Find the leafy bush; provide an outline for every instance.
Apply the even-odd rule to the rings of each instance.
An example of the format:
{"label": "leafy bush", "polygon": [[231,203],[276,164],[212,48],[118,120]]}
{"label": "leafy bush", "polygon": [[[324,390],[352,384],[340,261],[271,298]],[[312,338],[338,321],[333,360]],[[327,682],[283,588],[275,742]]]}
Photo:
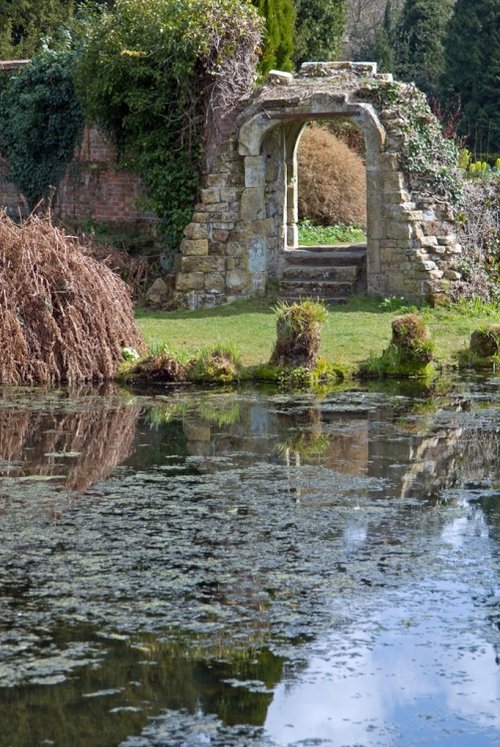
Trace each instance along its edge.
{"label": "leafy bush", "polygon": [[260,38],[261,21],[256,10],[244,0],[116,0],[113,9],[85,16],[80,25],[82,47],[75,75],[76,86],[88,117],[98,123],[118,145],[122,163],[140,173],[148,191],[150,206],[163,221],[166,247],[174,251],[179,246],[184,226],[189,222],[200,185],[203,168],[204,144],[212,155],[221,135],[221,118],[253,86],[256,60],[255,54]]}
{"label": "leafy bush", "polygon": [[8,158],[9,168],[8,176],[18,187],[32,207],[49,194],[52,187],[56,187],[73,155],[77,143],[83,130],[83,119],[81,109],[75,94],[72,78],[73,53],[66,51],[45,51],[24,67],[10,80],[0,94],[0,150]]}
{"label": "leafy bush", "polygon": [[305,130],[300,140],[298,152],[299,206],[299,214],[301,218],[310,219],[314,224],[326,226],[337,224],[358,224],[366,227],[366,169],[360,156],[326,128],[313,124]]}

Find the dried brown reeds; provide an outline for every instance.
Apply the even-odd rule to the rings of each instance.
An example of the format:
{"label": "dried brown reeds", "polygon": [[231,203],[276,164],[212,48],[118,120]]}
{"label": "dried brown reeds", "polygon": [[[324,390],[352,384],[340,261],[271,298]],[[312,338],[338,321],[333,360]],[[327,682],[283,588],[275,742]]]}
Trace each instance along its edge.
{"label": "dried brown reeds", "polygon": [[115,398],[80,393],[78,397],[74,393],[75,412],[65,412],[63,401],[48,402],[45,408],[28,410],[8,407],[0,412],[0,459],[10,465],[7,473],[10,477],[25,476],[57,477],[60,484],[67,489],[80,493],[92,484],[104,478],[133,452],[135,435],[140,412],[140,404],[126,404]]}
{"label": "dried brown reeds", "polygon": [[126,346],[142,350],[145,345],[135,323],[129,289],[114,272],[85,253],[78,241],[52,225],[49,219],[32,216],[26,223],[16,224],[3,212],[0,216],[0,341],[2,352],[0,363],[0,383],[46,383],[52,385],[62,382],[101,381],[113,378],[122,359],[122,348]]}
{"label": "dried brown reeds", "polygon": [[145,258],[132,256],[125,251],[99,243],[92,239],[81,249],[87,254],[99,262],[110,268],[114,273],[119,275],[129,287],[132,298],[134,302],[141,301],[146,291],[149,284],[150,268],[149,262]]}
{"label": "dried brown reeds", "polygon": [[318,225],[355,224],[366,226],[366,171],[362,158],[342,140],[336,137],[328,129],[312,123],[304,132],[300,140],[298,149],[299,209],[299,217],[309,219]]}

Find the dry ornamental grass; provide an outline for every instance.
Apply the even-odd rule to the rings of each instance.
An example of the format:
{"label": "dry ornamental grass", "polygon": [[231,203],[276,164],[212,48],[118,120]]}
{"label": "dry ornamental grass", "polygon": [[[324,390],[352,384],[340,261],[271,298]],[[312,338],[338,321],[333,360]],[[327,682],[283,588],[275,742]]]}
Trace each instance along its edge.
{"label": "dry ornamental grass", "polygon": [[323,127],[315,124],[306,128],[300,140],[298,151],[299,213],[300,217],[309,219],[317,225],[356,224],[366,227],[366,171],[362,158],[344,142]]}
{"label": "dry ornamental grass", "polygon": [[144,343],[134,321],[132,303],[128,287],[115,273],[89,256],[76,240],[53,226],[49,220],[33,216],[26,223],[16,224],[5,213],[0,215],[0,340],[2,355],[0,361],[0,384],[43,383],[53,385],[63,382],[101,381],[113,378],[122,359],[122,348],[126,346],[142,350]]}

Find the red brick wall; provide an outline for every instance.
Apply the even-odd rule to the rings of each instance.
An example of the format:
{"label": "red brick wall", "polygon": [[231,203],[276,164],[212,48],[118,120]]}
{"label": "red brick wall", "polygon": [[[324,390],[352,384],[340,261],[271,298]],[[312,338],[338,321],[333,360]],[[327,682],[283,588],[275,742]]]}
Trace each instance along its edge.
{"label": "red brick wall", "polygon": [[[142,205],[144,193],[140,179],[134,174],[116,167],[115,149],[95,127],[86,127],[81,146],[58,187],[53,206],[54,214],[61,219],[76,220],[92,219],[99,222],[120,223],[153,222],[155,217],[149,212],[145,211]],[[8,167],[7,160],[0,155],[0,208],[7,208],[10,213],[25,215],[28,211],[26,201],[15,185],[8,181],[6,177]]]}
{"label": "red brick wall", "polygon": [[152,219],[151,213],[146,212],[141,204],[144,196],[141,180],[135,175],[125,170],[116,168],[116,150],[96,128],[92,126],[85,128],[82,143],[74,160],[69,166],[66,173],[57,190],[54,208],[55,214],[64,219],[93,219],[97,221],[122,223],[143,221]]}

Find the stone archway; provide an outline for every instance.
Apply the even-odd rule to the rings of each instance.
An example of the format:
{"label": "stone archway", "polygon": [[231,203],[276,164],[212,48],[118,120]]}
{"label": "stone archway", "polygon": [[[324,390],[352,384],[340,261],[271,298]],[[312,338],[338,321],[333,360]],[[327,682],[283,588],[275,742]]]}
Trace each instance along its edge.
{"label": "stone archway", "polygon": [[452,211],[447,201],[411,187],[400,165],[399,153],[404,125],[390,108],[380,109],[366,94],[367,80],[376,85],[390,84],[393,77],[377,75],[375,63],[305,63],[298,75],[276,72],[271,73],[267,84],[259,90],[241,111],[209,174],[191,223],[186,227],[176,267],[176,290],[178,301],[190,307],[209,306],[264,293],[268,280],[280,278],[282,253],[288,247],[296,245],[297,201],[296,166],[296,147],[303,128],[308,121],[338,118],[351,120],[363,134],[366,146],[367,190],[367,286],[369,295],[400,295],[414,302],[435,297],[460,276],[453,268],[455,257],[460,251],[453,232]]}

